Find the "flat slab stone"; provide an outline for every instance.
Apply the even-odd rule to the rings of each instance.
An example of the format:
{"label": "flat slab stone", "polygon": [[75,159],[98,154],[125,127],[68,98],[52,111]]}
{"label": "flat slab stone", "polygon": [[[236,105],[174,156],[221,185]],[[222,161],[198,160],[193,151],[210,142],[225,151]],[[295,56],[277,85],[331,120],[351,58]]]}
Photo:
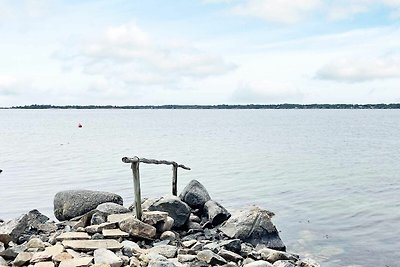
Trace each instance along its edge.
{"label": "flat slab stone", "polygon": [[50,261],[45,261],[47,262],[41,262],[34,264],[34,267],[54,267],[54,263]]}
{"label": "flat slab stone", "polygon": [[117,238],[120,237],[129,237],[129,233],[122,231],[119,229],[103,229],[102,233],[104,237],[108,238],[110,237],[114,238],[113,237]]}
{"label": "flat slab stone", "polygon": [[111,250],[117,250],[122,248],[123,246],[121,243],[116,240],[112,239],[107,239],[103,240],[64,240],[62,243],[64,247],[79,251],[88,251],[95,250],[101,248],[105,248]]}
{"label": "flat slab stone", "polygon": [[75,258],[67,260],[60,262],[59,267],[85,267],[92,263],[93,259],[93,257],[78,257],[80,258]]}
{"label": "flat slab stone", "polygon": [[75,240],[90,239],[90,237],[87,233],[83,232],[66,232],[56,237],[57,242],[58,241],[69,240]]}
{"label": "flat slab stone", "polygon": [[135,217],[133,213],[125,213],[121,214],[112,214],[107,217],[107,222],[116,223],[120,222],[121,221],[130,217]]}

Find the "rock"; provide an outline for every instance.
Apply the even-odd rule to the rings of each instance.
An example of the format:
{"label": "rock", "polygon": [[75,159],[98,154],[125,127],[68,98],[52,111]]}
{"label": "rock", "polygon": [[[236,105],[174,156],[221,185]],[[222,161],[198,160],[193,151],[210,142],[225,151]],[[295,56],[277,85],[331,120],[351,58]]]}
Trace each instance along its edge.
{"label": "rock", "polygon": [[0,266],[7,266],[8,264],[6,260],[2,257],[0,255]]}
{"label": "rock", "polygon": [[168,214],[167,212],[157,211],[144,211],[142,215],[142,221],[145,223],[155,226],[159,223],[161,223],[167,220]]}
{"label": "rock", "polygon": [[95,264],[108,264],[112,267],[120,267],[123,263],[122,259],[121,259],[117,256],[111,251],[106,249],[98,249],[94,251],[94,260]]}
{"label": "rock", "polygon": [[143,253],[143,249],[140,248],[138,244],[132,241],[126,240],[121,243],[123,246],[123,254],[130,257],[134,254],[141,253]]}
{"label": "rock", "polygon": [[189,182],[189,183],[183,190],[180,195],[180,199],[186,203],[191,207],[194,208],[198,208],[202,209],[205,203],[211,199],[206,189],[201,183],[196,180],[193,180]]}
{"label": "rock", "polygon": [[131,211],[121,205],[111,202],[105,202],[107,203],[103,203],[97,206],[96,210],[104,214],[110,215],[111,214],[115,214],[128,213]]}
{"label": "rock", "polygon": [[244,259],[243,258],[243,257],[231,251],[225,250],[226,249],[222,249],[218,252],[218,256],[219,255],[225,259],[225,260],[230,261],[237,262]]}
{"label": "rock", "polygon": [[247,264],[244,264],[243,267],[272,267],[274,266],[270,263],[266,261],[261,260],[257,260]]}
{"label": "rock", "polygon": [[125,237],[129,237],[129,234],[126,232],[122,231],[119,229],[103,229],[102,233],[105,239],[106,238],[114,238]]}
{"label": "rock", "polygon": [[156,260],[151,260],[148,265],[148,267],[176,267],[176,265],[172,262],[168,261]]}
{"label": "rock", "polygon": [[83,215],[91,210],[96,209],[98,205],[108,202],[112,202],[118,204],[123,205],[123,201],[122,197],[116,194],[107,192],[84,190],[69,190],[63,191],[57,193],[54,198],[54,213],[56,218],[61,221],[71,219],[78,216]]}
{"label": "rock", "polygon": [[176,238],[176,236],[174,232],[170,231],[166,231],[162,233],[160,237],[161,240],[167,240],[174,241]]}
{"label": "rock", "polygon": [[1,241],[0,244],[0,252],[3,252],[5,249],[5,247],[3,243]]}
{"label": "rock", "polygon": [[4,259],[11,260],[15,259],[19,253],[23,252],[27,249],[26,245],[22,244],[21,245],[17,245],[11,246],[4,250],[5,251],[0,252],[0,256],[4,258]]}
{"label": "rock", "polygon": [[117,228],[117,227],[116,223],[104,222],[106,223],[104,223],[97,225],[92,225],[85,227],[85,231],[90,234],[99,233],[101,233],[103,229],[113,229]]}
{"label": "rock", "polygon": [[320,267],[320,264],[314,260],[310,258],[306,258],[302,260],[298,262],[297,261],[297,266],[302,267]]}
{"label": "rock", "polygon": [[115,240],[111,239],[106,239],[108,240],[63,240],[62,245],[66,248],[70,248],[74,250],[81,251],[88,251],[95,250],[101,248],[103,248],[111,250],[118,250],[122,248],[122,244]]}
{"label": "rock", "polygon": [[199,223],[191,221],[188,221],[187,226],[188,229],[193,229],[198,230],[202,229],[201,225]]}
{"label": "rock", "polygon": [[107,214],[100,212],[96,211],[92,216],[90,222],[91,225],[98,225],[106,222],[107,220]]}
{"label": "rock", "polygon": [[187,241],[183,241],[182,244],[183,247],[188,248],[192,247],[193,245],[197,243],[197,240],[189,240]]}
{"label": "rock", "polygon": [[155,227],[148,224],[144,223],[137,219],[132,217],[129,217],[119,222],[119,226],[121,230],[126,232],[130,234],[131,236],[136,237],[148,239],[152,239],[155,237],[156,233],[156,229]]}
{"label": "rock", "polygon": [[168,213],[170,217],[174,219],[174,223],[173,226],[177,228],[178,228],[184,225],[188,219],[190,215],[190,209],[188,205],[177,197],[175,196],[167,196],[163,198],[162,198],[149,207],[149,210],[154,211],[163,211]]}
{"label": "rock", "polygon": [[103,235],[99,233],[96,233],[92,235],[91,239],[93,240],[97,240],[104,239],[104,236]]}
{"label": "rock", "polygon": [[168,245],[161,245],[153,247],[149,251],[149,253],[153,253],[158,254],[167,258],[173,258],[175,257],[177,253],[177,249],[176,246]]}
{"label": "rock", "polygon": [[130,256],[129,266],[132,267],[141,267],[141,262],[136,257],[132,256],[131,258]]}
{"label": "rock", "polygon": [[37,235],[41,227],[45,228],[43,225],[50,219],[35,209],[30,211],[26,214],[23,215],[17,219],[12,220],[6,223],[0,224],[0,242],[7,244],[11,241],[15,243],[20,244],[28,240],[33,235]]}
{"label": "rock", "polygon": [[202,249],[205,249],[210,250],[216,253],[218,252],[220,247],[219,244],[218,244],[214,242],[210,242],[212,243],[205,244]]}
{"label": "rock", "polygon": [[275,262],[274,261],[273,267],[297,267],[295,266],[297,265],[292,262],[288,260],[279,260]]}
{"label": "rock", "polygon": [[170,231],[174,225],[174,219],[169,216],[167,216],[166,220],[163,222],[157,225],[156,226],[157,231],[160,232]]}
{"label": "rock", "polygon": [[227,263],[225,259],[211,251],[212,250],[205,250],[198,252],[197,255],[198,260],[203,261],[214,266],[217,265],[225,264]]}
{"label": "rock", "polygon": [[50,261],[52,257],[52,255],[50,255],[44,252],[38,252],[33,254],[31,259],[30,262],[31,263],[36,263],[46,261]]}
{"label": "rock", "polygon": [[180,254],[182,255],[178,255],[178,261],[182,263],[191,262],[197,259],[197,256],[195,255],[188,255]]}
{"label": "rock", "polygon": [[44,253],[50,255],[54,257],[54,256],[59,254],[63,252],[65,247],[60,244],[56,244],[56,245],[48,247],[44,250]]}
{"label": "rock", "polygon": [[62,252],[52,257],[53,261],[58,262],[60,262],[72,259],[73,257],[72,255],[67,252]]}
{"label": "rock", "polygon": [[93,261],[93,257],[76,257],[78,258],[68,259],[70,260],[61,261],[58,267],[85,267],[89,266],[92,262]]}
{"label": "rock", "polygon": [[19,253],[13,262],[13,265],[16,266],[21,266],[28,262],[32,259],[33,253],[29,252],[23,252]]}
{"label": "rock", "polygon": [[45,248],[45,244],[44,243],[41,239],[37,238],[32,238],[32,240],[31,238],[27,244],[27,247],[28,249],[31,248],[44,249]]}
{"label": "rock", "polygon": [[69,240],[79,240],[90,239],[90,237],[87,233],[83,232],[65,232],[56,237],[57,242],[58,241]]}
{"label": "rock", "polygon": [[240,253],[241,251],[241,241],[238,239],[234,239],[232,240],[224,240],[219,243],[220,246],[223,247],[228,250],[236,253]]}
{"label": "rock", "polygon": [[200,217],[197,216],[193,214],[191,214],[189,218],[189,221],[200,223],[201,221]]}
{"label": "rock", "polygon": [[34,265],[34,267],[54,267],[54,263],[50,261],[45,261],[47,262],[39,262]]}
{"label": "rock", "polygon": [[107,264],[95,264],[91,265],[91,267],[111,267],[111,265]]}
{"label": "rock", "polygon": [[129,218],[134,217],[133,213],[127,213],[123,214],[112,214],[107,216],[107,222],[113,223],[117,223],[125,219]]}
{"label": "rock", "polygon": [[268,262],[273,263],[280,260],[291,260],[295,262],[300,258],[295,256],[289,253],[284,252],[271,249],[267,248],[263,248],[258,251],[260,254],[262,259],[265,260],[270,261]]}
{"label": "rock", "polygon": [[240,239],[241,241],[250,243],[254,245],[261,244],[265,244],[269,248],[278,250],[285,251],[286,248],[279,236],[279,234],[276,228],[271,221],[271,213],[265,210],[256,207],[249,210],[244,210],[237,212],[220,227],[219,230],[229,237],[234,238]]}
{"label": "rock", "polygon": [[208,200],[204,205],[204,209],[208,217],[208,219],[212,224],[214,226],[218,225],[222,223],[228,219],[231,215],[224,207],[217,202],[212,200]]}

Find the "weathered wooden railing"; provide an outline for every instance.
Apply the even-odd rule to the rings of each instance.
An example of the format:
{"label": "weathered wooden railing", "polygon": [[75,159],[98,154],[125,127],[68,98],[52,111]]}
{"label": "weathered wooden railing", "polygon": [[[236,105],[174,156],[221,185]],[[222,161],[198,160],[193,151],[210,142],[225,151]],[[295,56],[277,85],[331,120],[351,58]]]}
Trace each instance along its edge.
{"label": "weathered wooden railing", "polygon": [[131,163],[131,170],[132,168],[134,187],[136,216],[140,221],[142,216],[141,199],[140,180],[139,167],[139,163],[154,164],[159,164],[172,165],[172,171],[173,169],[172,178],[172,194],[176,196],[177,194],[177,177],[178,167],[182,168],[186,170],[190,170],[190,168],[172,161],[160,160],[141,158],[135,156],[131,158],[127,157],[123,157],[122,160],[125,163]]}

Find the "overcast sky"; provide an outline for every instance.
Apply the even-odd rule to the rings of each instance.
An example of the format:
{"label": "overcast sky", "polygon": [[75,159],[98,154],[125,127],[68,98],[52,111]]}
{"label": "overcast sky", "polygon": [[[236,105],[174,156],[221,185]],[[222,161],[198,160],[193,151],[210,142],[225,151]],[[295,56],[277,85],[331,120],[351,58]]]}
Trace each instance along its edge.
{"label": "overcast sky", "polygon": [[157,0],[103,0],[0,0],[0,106],[39,104],[65,105],[69,104],[130,105],[153,104],[205,104],[290,103],[385,103],[400,102],[400,0]]}

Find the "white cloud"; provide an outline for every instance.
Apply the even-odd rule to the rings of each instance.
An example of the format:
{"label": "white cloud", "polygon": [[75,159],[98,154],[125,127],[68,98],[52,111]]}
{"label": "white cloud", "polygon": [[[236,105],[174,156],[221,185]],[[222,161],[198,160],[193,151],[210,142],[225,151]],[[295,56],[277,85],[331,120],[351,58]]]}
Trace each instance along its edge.
{"label": "white cloud", "polygon": [[320,79],[350,82],[361,82],[379,79],[400,78],[400,54],[392,54],[374,58],[352,57],[341,58],[331,62],[319,69],[316,77]]}
{"label": "white cloud", "polygon": [[71,69],[81,68],[82,71],[87,74],[100,76],[108,80],[112,80],[132,85],[150,85],[175,86],[185,79],[197,79],[224,74],[235,68],[234,64],[228,63],[220,57],[201,51],[194,46],[186,43],[180,43],[155,39],[135,24],[125,24],[120,26],[108,28],[101,36],[96,39],[88,40],[71,50],[61,51],[57,56],[65,62],[67,67]]}
{"label": "white cloud", "polygon": [[288,0],[241,0],[237,1],[221,0],[203,0],[203,3],[225,3],[228,7],[229,13],[236,15],[259,18],[269,22],[288,24],[296,23],[308,19],[314,15],[325,17],[330,20],[344,20],[351,19],[356,15],[371,12],[377,7],[389,8],[388,13],[390,17],[397,18],[400,14],[400,0],[335,0],[331,1],[313,0],[298,0],[294,1]]}
{"label": "white cloud", "polygon": [[320,6],[321,2],[320,0],[298,0],[294,1],[290,0],[246,0],[245,3],[235,6],[231,9],[231,13],[236,15],[257,17],[265,20],[280,23],[286,23],[288,24],[295,23],[303,19],[307,14],[316,9]]}

